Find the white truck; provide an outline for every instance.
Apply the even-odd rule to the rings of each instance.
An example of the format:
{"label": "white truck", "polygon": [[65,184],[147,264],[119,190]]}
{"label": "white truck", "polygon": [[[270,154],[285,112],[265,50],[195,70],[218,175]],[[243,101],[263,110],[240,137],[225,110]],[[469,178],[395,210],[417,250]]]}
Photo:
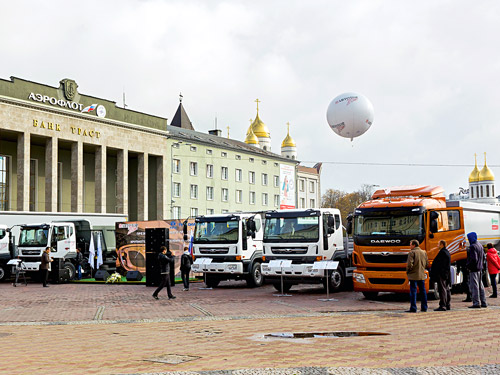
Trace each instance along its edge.
{"label": "white truck", "polygon": [[[353,268],[351,261],[352,250],[349,249],[347,238],[343,234],[340,210],[332,208],[322,208],[320,209],[295,209],[270,211],[265,213],[265,225],[263,242],[264,252],[264,262],[262,266],[262,272],[267,281],[271,281],[277,290],[287,292],[293,285],[301,283],[322,283],[332,291],[339,291],[345,286],[347,277],[352,277]],[[314,269],[313,262],[326,260],[339,261],[337,270],[322,270]],[[273,260],[291,260],[291,266],[283,268],[274,268],[268,263]],[[283,290],[280,282],[283,275]],[[328,271],[328,278],[324,276]]]}
{"label": "white truck", "polygon": [[10,276],[11,266],[6,264],[9,260],[15,257],[14,248],[10,230],[6,225],[0,225],[0,281],[3,281]]}
{"label": "white truck", "polygon": [[[205,282],[208,287],[217,287],[220,281],[232,279],[238,280],[245,279],[249,287],[257,287],[263,285],[263,279],[261,271],[262,255],[263,223],[262,213],[235,213],[229,214],[200,216],[196,217],[193,241],[193,252],[196,260],[192,267],[192,272],[204,272]],[[202,265],[197,262],[204,258],[211,258],[211,263]]]}
{"label": "white truck", "polygon": [[94,235],[94,248],[97,249],[97,238],[99,235],[104,259],[106,255],[106,245],[102,231],[95,231],[91,229],[90,223],[86,220],[74,220],[72,221],[54,221],[50,223],[34,224],[21,225],[17,248],[18,258],[22,260],[28,272],[38,272],[40,268],[42,254],[46,247],[50,246],[53,249],[50,255],[57,263],[58,268],[68,268],[70,281],[75,277],[76,269],[76,248],[80,248],[85,259],[84,266],[88,263],[89,248],[91,236]]}

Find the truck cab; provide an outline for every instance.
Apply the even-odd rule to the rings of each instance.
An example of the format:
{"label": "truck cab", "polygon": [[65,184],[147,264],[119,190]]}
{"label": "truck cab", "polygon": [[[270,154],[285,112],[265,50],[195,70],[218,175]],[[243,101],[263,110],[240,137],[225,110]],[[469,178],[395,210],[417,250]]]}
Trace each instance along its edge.
{"label": "truck cab", "polygon": [[[266,279],[270,279],[277,290],[281,290],[280,280],[283,272],[284,281],[283,288],[286,292],[292,285],[302,283],[322,283],[326,286],[327,280],[332,291],[338,291],[344,287],[346,278],[351,270],[350,257],[348,247],[344,237],[340,211],[333,208],[299,210],[301,209],[280,210],[267,212],[265,216],[264,245],[264,262],[262,266],[262,271]],[[324,270],[315,270],[312,263],[323,260],[331,260],[340,261],[337,270],[329,271],[328,278],[325,278]],[[273,260],[291,260],[291,266],[281,270],[270,267],[269,262]]]}
{"label": "truck cab", "polygon": [[193,252],[195,259],[210,258],[212,262],[206,265],[201,265],[195,262],[192,267],[193,272],[200,272],[204,273],[206,285],[210,287],[215,287],[223,280],[233,279],[238,280],[245,280],[250,287],[262,286],[263,280],[261,270],[263,230],[262,213],[235,213],[231,214],[201,216],[195,217],[195,227],[193,237]]}
{"label": "truck cab", "polygon": [[2,281],[9,277],[10,273],[10,266],[6,265],[8,261],[13,258],[13,250],[10,239],[10,232],[9,228],[5,225],[0,225],[0,281]]}

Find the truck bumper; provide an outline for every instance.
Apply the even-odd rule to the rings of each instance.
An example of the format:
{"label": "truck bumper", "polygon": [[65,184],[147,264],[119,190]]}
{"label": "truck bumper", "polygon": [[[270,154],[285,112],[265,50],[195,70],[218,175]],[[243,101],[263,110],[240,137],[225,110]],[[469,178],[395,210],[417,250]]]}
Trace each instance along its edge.
{"label": "truck bumper", "polygon": [[280,276],[282,275],[288,277],[298,277],[302,278],[307,277],[314,277],[312,278],[320,277],[324,277],[325,270],[321,270],[313,269],[313,264],[292,264],[291,267],[287,267],[282,269],[269,267],[269,264],[263,263],[261,267],[262,274],[265,276]]}
{"label": "truck bumper", "polygon": [[24,262],[24,266],[25,266],[27,271],[38,271],[40,266],[40,263],[38,262]]}
{"label": "truck bumper", "polygon": [[192,264],[192,271],[195,272],[218,273],[221,274],[233,274],[237,275],[240,274],[244,274],[243,267],[243,263],[239,262],[226,262],[222,263],[211,263],[207,265],[202,265]]}
{"label": "truck bumper", "polygon": [[[410,289],[409,282],[405,271],[381,271],[355,270],[353,273],[353,281],[354,291],[359,292],[386,292],[405,293],[409,293]],[[427,292],[429,289],[429,278],[426,271],[425,287]]]}

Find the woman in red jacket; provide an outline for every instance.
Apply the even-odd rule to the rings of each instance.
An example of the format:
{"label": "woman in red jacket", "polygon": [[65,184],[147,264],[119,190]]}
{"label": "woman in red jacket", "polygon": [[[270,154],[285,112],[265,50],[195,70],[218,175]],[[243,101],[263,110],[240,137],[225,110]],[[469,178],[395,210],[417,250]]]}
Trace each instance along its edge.
{"label": "woman in red jacket", "polygon": [[491,243],[487,243],[487,258],[488,270],[490,278],[493,291],[493,294],[488,297],[492,298],[497,298],[497,288],[496,279],[497,275],[500,271],[500,259],[496,250]]}

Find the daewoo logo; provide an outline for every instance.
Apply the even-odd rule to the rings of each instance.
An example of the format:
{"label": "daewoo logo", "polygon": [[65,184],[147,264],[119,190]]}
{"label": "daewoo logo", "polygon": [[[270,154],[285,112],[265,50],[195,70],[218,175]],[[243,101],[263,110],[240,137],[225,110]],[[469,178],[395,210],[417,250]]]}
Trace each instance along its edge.
{"label": "daewoo logo", "polygon": [[394,239],[390,240],[371,240],[371,243],[390,244],[402,243],[401,242],[401,240],[397,239]]}

